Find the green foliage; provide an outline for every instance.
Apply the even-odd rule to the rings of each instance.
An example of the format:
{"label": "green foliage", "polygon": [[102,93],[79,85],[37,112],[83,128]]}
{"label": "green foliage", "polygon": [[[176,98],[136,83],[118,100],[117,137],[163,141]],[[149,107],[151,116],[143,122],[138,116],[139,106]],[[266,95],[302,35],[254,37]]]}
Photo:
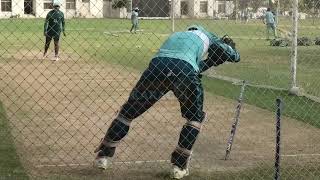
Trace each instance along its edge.
{"label": "green foliage", "polygon": [[297,44],[300,46],[308,46],[313,45],[313,42],[310,38],[306,37],[302,37],[297,39]]}
{"label": "green foliage", "polygon": [[113,0],[112,7],[114,9],[120,8],[127,7],[128,3],[129,5],[129,0],[115,0],[114,2]]}
{"label": "green foliage", "polygon": [[274,39],[270,41],[270,45],[273,46],[277,46],[284,47],[289,46],[290,42],[290,40],[285,38],[277,38],[279,39]]}
{"label": "green foliage", "polygon": [[310,13],[314,11],[312,10],[320,10],[320,4],[319,0],[302,0],[300,1],[299,2],[299,10],[303,12],[308,12]]}
{"label": "green foliage", "polygon": [[315,40],[315,45],[320,45],[320,37],[317,37]]}

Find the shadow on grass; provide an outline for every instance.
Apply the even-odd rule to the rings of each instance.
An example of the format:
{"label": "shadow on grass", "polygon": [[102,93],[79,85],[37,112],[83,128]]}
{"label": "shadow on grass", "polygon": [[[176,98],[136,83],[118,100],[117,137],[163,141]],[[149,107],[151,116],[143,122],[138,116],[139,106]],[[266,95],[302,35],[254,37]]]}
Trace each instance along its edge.
{"label": "shadow on grass", "polygon": [[25,180],[29,179],[22,165],[16,152],[16,149],[13,142],[13,138],[10,132],[10,129],[6,113],[3,106],[2,102],[0,100],[0,141],[1,139],[0,148],[0,179],[11,180],[9,179],[14,179]]}

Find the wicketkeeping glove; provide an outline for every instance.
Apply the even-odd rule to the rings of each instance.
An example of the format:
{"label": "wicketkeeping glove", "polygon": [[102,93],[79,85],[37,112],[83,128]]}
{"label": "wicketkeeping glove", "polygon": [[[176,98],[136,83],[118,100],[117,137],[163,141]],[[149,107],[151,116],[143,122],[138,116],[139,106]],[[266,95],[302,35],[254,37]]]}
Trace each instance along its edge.
{"label": "wicketkeeping glove", "polygon": [[236,45],[234,41],[233,42],[233,38],[232,40],[228,35],[224,35],[221,39],[224,43],[230,46],[234,49],[236,48]]}

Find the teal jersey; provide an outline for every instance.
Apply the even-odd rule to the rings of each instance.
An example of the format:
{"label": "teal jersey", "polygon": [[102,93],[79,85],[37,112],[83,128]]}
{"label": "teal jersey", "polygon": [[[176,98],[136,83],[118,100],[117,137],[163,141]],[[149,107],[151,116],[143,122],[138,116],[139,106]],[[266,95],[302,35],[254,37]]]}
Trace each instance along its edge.
{"label": "teal jersey", "polygon": [[223,43],[217,35],[213,33],[208,32],[201,27],[198,27],[199,30],[194,30],[183,32],[177,32],[172,34],[164,43],[160,48],[158,52],[154,57],[166,57],[180,59],[186,61],[191,64],[195,71],[199,72],[199,66],[201,62],[207,53],[209,48],[213,46],[219,47],[225,53],[232,58],[238,58],[238,53],[229,46]]}
{"label": "teal jersey", "polygon": [[64,15],[60,10],[54,9],[47,14],[44,27],[44,32],[48,34],[50,36],[59,36],[61,32],[65,30],[65,26]]}
{"label": "teal jersey", "polygon": [[275,22],[274,17],[275,19],[275,17],[271,11],[267,11],[265,15],[265,19],[267,24],[274,24]]}
{"label": "teal jersey", "polygon": [[134,11],[133,12],[132,10],[131,19],[132,24],[137,24],[138,22],[138,12]]}
{"label": "teal jersey", "polygon": [[160,48],[158,52],[155,56],[156,57],[166,57],[184,60],[191,64],[196,71],[199,71],[199,63],[202,59],[202,58],[206,53],[208,49],[210,43],[210,39],[203,33],[201,31],[195,30],[196,31],[177,32],[172,34],[164,43]]}

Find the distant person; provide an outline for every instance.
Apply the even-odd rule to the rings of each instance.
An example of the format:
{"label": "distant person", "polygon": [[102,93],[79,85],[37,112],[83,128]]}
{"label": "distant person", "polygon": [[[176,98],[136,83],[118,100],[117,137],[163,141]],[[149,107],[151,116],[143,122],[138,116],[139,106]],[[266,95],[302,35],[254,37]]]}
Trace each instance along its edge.
{"label": "distant person", "polygon": [[244,11],[244,19],[245,23],[248,23],[249,19],[249,11],[247,7]]}
{"label": "distant person", "polygon": [[52,10],[47,14],[44,26],[44,35],[46,39],[43,57],[44,60],[47,56],[47,52],[48,50],[52,39],[54,39],[54,45],[55,57],[51,60],[58,61],[59,59],[59,43],[61,31],[63,32],[64,36],[66,36],[65,31],[65,23],[64,16],[63,12],[59,10],[60,8],[60,3],[58,2],[54,2],[53,5],[53,10]]}
{"label": "distant person", "polygon": [[136,8],[133,9],[131,16],[131,20],[132,26],[130,30],[131,34],[134,29],[134,33],[136,33],[137,28],[138,30],[138,25],[139,21],[138,23],[138,18],[140,10],[137,6]]}
{"label": "distant person", "polygon": [[270,40],[269,35],[270,35],[270,31],[272,31],[274,38],[274,39],[277,38],[276,29],[275,15],[272,13],[270,8],[267,8],[267,10],[264,16],[263,21],[265,25],[266,23],[266,39],[269,40]]}

